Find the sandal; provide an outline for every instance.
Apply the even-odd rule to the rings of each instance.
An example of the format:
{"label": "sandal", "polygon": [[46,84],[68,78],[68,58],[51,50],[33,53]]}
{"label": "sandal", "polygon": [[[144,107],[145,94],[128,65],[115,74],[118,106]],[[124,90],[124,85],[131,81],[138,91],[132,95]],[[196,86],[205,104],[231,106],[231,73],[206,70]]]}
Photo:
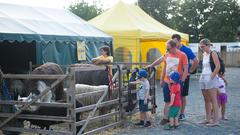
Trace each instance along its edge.
{"label": "sandal", "polygon": [[199,123],[200,124],[210,124],[210,121],[205,120]]}
{"label": "sandal", "polygon": [[222,120],[227,121],[228,121],[228,118],[224,117],[222,117]]}
{"label": "sandal", "polygon": [[173,126],[172,126],[168,124],[169,125],[165,125],[164,128],[164,130],[171,130],[175,127]]}
{"label": "sandal", "polygon": [[210,127],[214,127],[219,126],[219,123],[208,123],[210,124],[206,124],[206,126]]}
{"label": "sandal", "polygon": [[170,121],[167,119],[162,119],[160,123],[160,125],[164,125],[168,123]]}
{"label": "sandal", "polygon": [[178,125],[174,125],[175,130],[176,129],[179,128],[180,124]]}

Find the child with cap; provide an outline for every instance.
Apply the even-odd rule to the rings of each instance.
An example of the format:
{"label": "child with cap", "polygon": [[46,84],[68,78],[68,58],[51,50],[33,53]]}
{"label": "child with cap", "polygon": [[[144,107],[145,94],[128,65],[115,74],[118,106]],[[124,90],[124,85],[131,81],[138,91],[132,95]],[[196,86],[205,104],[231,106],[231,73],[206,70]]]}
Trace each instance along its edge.
{"label": "child with cap", "polygon": [[177,128],[179,126],[179,122],[178,117],[181,107],[181,95],[180,88],[181,90],[180,81],[180,76],[179,72],[175,71],[174,72],[170,74],[170,82],[171,82],[169,87],[170,89],[170,98],[171,96],[169,107],[169,115],[168,113],[169,117],[170,123],[164,127],[164,129],[169,130],[174,129],[172,128]]}
{"label": "child with cap", "polygon": [[[137,97],[139,102],[140,118],[140,122],[135,124],[135,125],[147,127],[151,126],[151,123],[149,119],[150,119],[148,115],[148,103],[149,95],[150,85],[148,80],[147,79],[148,74],[146,70],[142,69],[140,70],[139,70],[138,74],[138,78],[139,80],[135,82],[130,82],[133,83],[139,83],[140,85],[139,84],[139,89],[137,93]],[[146,120],[146,124],[145,122]]]}

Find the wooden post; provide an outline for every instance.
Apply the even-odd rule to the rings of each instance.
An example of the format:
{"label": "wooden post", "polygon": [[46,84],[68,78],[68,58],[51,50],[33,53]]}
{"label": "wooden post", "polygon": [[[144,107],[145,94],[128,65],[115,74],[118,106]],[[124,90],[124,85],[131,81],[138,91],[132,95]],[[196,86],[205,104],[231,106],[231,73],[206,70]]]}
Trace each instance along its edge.
{"label": "wooden post", "polygon": [[152,114],[155,114],[156,112],[156,87],[155,89],[156,85],[155,87],[156,83],[156,70],[153,70],[153,77],[150,79],[153,79],[153,85],[152,83],[153,87],[151,87],[151,88],[153,92],[152,106]]}
{"label": "wooden post", "polygon": [[71,76],[71,79],[67,80],[71,82],[69,82],[69,87],[67,91],[67,103],[70,103],[71,105],[71,107],[68,107],[67,111],[67,115],[72,121],[73,122],[69,123],[69,131],[72,132],[73,135],[76,135],[77,134],[76,127],[76,115],[75,110],[76,106],[75,95],[75,72],[74,68],[70,68],[70,72],[69,72]]}
{"label": "wooden post", "polygon": [[122,78],[123,80],[122,73],[122,66],[121,65],[117,65],[119,73],[119,121],[123,120],[123,107],[121,99],[122,97],[122,93],[123,83],[122,80],[123,82]]}
{"label": "wooden post", "polygon": [[132,93],[130,88],[129,87],[130,83],[129,85],[130,80],[129,76],[130,72],[129,68],[127,71],[127,77],[128,87],[127,85],[128,93],[128,106],[130,107],[132,103]]}
{"label": "wooden post", "polygon": [[[114,75],[112,79],[113,84],[117,79],[118,77],[119,79],[119,70],[117,70],[117,71]],[[115,116],[115,122],[119,121],[118,120],[118,116],[116,114]],[[119,108],[115,107],[115,111],[117,112]],[[116,83],[115,86],[116,88]],[[114,89],[115,91],[115,88]]]}
{"label": "wooden post", "polygon": [[32,61],[29,61],[29,72],[30,74],[33,70],[33,68]]}

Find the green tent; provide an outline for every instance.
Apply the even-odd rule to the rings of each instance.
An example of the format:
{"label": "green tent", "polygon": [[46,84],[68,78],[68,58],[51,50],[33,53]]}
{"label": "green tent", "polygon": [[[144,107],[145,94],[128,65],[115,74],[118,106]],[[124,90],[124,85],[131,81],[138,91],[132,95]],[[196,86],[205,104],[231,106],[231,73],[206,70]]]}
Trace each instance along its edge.
{"label": "green tent", "polygon": [[86,58],[81,60],[91,61],[90,59],[99,55],[99,48],[104,45],[109,45],[112,49],[112,37],[106,34],[75,15],[69,11],[62,9],[57,9],[36,7],[32,7],[20,5],[6,4],[1,3],[0,6],[0,62],[1,66],[5,71],[9,72],[13,72],[16,68],[24,70],[28,69],[30,60],[34,65],[42,64],[46,62],[53,62],[57,63],[61,65],[66,65],[75,63],[79,62],[77,54],[78,42],[84,47]]}

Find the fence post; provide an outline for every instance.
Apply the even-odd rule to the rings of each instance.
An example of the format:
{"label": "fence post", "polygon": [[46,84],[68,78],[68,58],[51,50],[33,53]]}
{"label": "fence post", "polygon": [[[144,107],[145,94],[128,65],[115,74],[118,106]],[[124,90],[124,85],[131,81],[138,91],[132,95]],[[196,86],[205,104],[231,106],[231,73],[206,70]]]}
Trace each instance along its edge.
{"label": "fence post", "polygon": [[153,79],[152,77],[153,81],[153,85],[152,89],[153,93],[152,105],[153,109],[152,107],[152,113],[155,114],[156,112],[156,106],[157,108],[156,103],[156,71],[154,68],[153,73]]}
{"label": "fence post", "polygon": [[132,90],[129,88],[130,84],[129,73],[130,75],[130,69],[127,69],[127,77],[128,87],[127,85],[128,91],[128,98],[127,96],[128,102],[128,106],[129,108],[132,104]]}
{"label": "fence post", "polygon": [[122,88],[123,83],[122,80],[123,82],[122,77],[122,66],[121,65],[117,65],[119,73],[119,79],[118,77],[119,81],[119,121],[123,120],[123,107],[121,97],[122,99],[122,90],[123,86]]}
{"label": "fence post", "polygon": [[70,103],[71,105],[71,107],[68,107],[67,112],[67,116],[69,117],[70,115],[70,119],[73,121],[70,123],[69,124],[69,129],[71,133],[72,131],[73,135],[76,135],[77,134],[76,127],[76,115],[75,110],[76,106],[75,95],[75,70],[72,68],[70,68],[70,74],[71,76],[69,80],[68,78],[69,83],[69,87],[67,91],[67,103]]}

